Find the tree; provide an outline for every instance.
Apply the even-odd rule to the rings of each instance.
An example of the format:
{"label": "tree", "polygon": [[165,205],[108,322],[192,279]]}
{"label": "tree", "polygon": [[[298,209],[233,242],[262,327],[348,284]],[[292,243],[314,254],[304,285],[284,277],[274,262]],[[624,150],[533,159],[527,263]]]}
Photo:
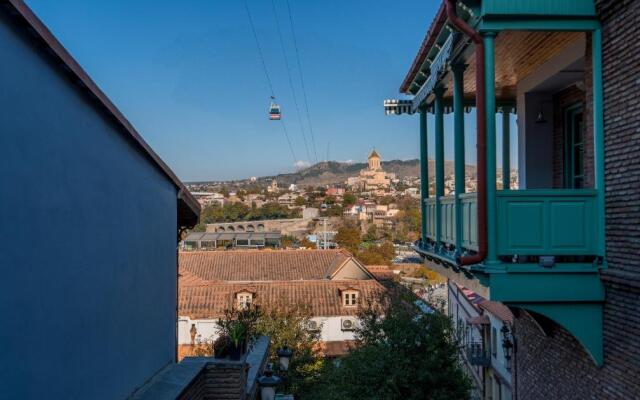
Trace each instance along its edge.
{"label": "tree", "polygon": [[348,250],[354,254],[356,253],[361,242],[361,236],[360,229],[356,226],[350,224],[346,224],[340,227],[334,238],[335,241],[339,246]]}
{"label": "tree", "polygon": [[316,385],[324,366],[324,361],[318,352],[319,348],[319,333],[308,329],[312,315],[311,306],[299,304],[292,307],[284,305],[275,305],[268,309],[263,311],[261,317],[257,320],[256,333],[270,337],[271,343],[269,358],[274,365],[278,365],[277,349],[286,345],[294,351],[290,364],[289,369],[279,391],[294,394],[296,398],[304,398],[309,390]]}
{"label": "tree", "polygon": [[294,201],[295,206],[300,207],[306,206],[307,202],[304,196],[298,196]]}
{"label": "tree", "polygon": [[415,304],[415,296],[398,288],[387,298],[380,297],[376,302],[368,302],[359,312],[361,326],[356,332],[356,344],[349,354],[345,356],[337,366],[327,365],[321,377],[305,398],[313,400],[366,399],[395,400],[419,400],[426,399],[445,400],[468,399],[471,386],[469,379],[460,366],[458,343],[452,321],[440,311],[435,310],[431,313],[423,313]]}
{"label": "tree", "polygon": [[281,238],[281,247],[284,248],[289,248],[293,246],[293,245],[297,243],[297,239],[294,236],[290,235],[282,235]]}
{"label": "tree", "polygon": [[345,193],[345,195],[343,197],[343,207],[347,208],[348,207],[352,206],[357,203],[357,198],[354,194],[350,193]]}
{"label": "tree", "polygon": [[363,264],[368,265],[392,265],[392,262],[395,256],[395,248],[391,242],[386,241],[380,245],[370,245],[366,248],[357,252],[355,255]]}
{"label": "tree", "polygon": [[380,199],[379,199],[378,203],[382,205],[387,205],[391,204],[395,202],[395,198],[393,196],[389,195],[385,195],[385,196]]}
{"label": "tree", "polygon": [[375,241],[379,238],[377,228],[375,224],[371,224],[368,228],[366,233],[363,238],[364,241],[371,242]]}
{"label": "tree", "polygon": [[299,245],[308,249],[312,249],[316,247],[316,245],[305,237],[299,241]]}

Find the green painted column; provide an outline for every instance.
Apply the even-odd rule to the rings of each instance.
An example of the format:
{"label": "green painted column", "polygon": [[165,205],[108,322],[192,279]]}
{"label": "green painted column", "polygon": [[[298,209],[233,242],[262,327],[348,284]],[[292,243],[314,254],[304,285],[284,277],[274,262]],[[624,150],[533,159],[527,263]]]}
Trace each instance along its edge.
{"label": "green painted column", "polygon": [[601,29],[599,28],[592,31],[592,58],[593,114],[594,166],[594,186],[597,191],[598,201],[598,217],[599,255],[605,258],[606,252],[605,215],[605,166],[604,162],[605,158],[604,149],[603,94],[602,61],[602,36]]}
{"label": "green painted column", "polygon": [[486,145],[487,163],[486,168],[487,190],[487,238],[488,244],[487,253],[485,261],[487,265],[500,263],[497,257],[497,216],[496,183],[497,178],[496,169],[496,117],[495,113],[496,109],[495,88],[495,42],[496,32],[485,32],[483,36],[485,51],[485,69],[486,91],[485,103],[486,105]]}
{"label": "green painted column", "polygon": [[451,66],[453,73],[453,100],[454,122],[454,139],[455,161],[455,244],[457,253],[462,254],[462,240],[463,236],[462,227],[462,211],[460,197],[465,191],[465,143],[464,120],[464,71],[467,65],[461,64],[455,64]]}
{"label": "green painted column", "polygon": [[428,162],[428,150],[427,111],[426,107],[422,107],[419,114],[420,126],[420,154],[421,188],[421,221],[422,231],[421,238],[424,245],[427,241],[427,212],[426,201],[429,197]]}
{"label": "green painted column", "polygon": [[441,203],[440,199],[444,194],[444,108],[443,99],[444,89],[442,86],[438,86],[434,89],[435,99],[435,153],[436,157],[435,164],[435,180],[436,190],[435,194],[436,198],[436,225],[435,239],[438,245],[441,241],[442,228],[441,213]]}
{"label": "green painted column", "polygon": [[503,190],[510,190],[510,107],[503,107],[502,110],[502,184]]}

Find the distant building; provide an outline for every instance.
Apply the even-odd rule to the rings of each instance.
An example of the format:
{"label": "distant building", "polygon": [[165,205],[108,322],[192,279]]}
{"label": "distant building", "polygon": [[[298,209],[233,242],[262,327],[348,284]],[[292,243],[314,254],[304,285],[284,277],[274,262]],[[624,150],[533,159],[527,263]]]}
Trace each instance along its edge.
{"label": "distant building", "polygon": [[223,195],[219,193],[203,192],[190,192],[197,200],[199,204],[203,207],[211,205],[216,204],[220,206],[223,206],[225,202],[225,199]]}
{"label": "distant building", "polygon": [[509,400],[513,398],[512,377],[512,367],[515,363],[515,355],[508,352],[505,346],[505,339],[509,340],[513,324],[514,318],[509,308],[501,303],[487,300],[470,290],[451,281],[448,284],[448,312],[453,321],[462,344],[461,358],[466,371],[473,383],[474,388],[472,394],[472,399],[496,399]]}
{"label": "distant building", "polygon": [[279,196],[277,202],[281,205],[287,206],[287,207],[291,208],[295,206],[295,203],[296,199],[300,197],[298,194],[294,193],[286,193],[280,196]]}
{"label": "distant building", "polygon": [[3,325],[0,333],[0,399],[128,399],[139,387],[176,361],[177,254],[175,249],[181,232],[197,223],[200,207],[190,192],[22,0],[3,1],[0,10],[0,46],[2,53],[0,80],[0,147],[2,155],[0,198],[0,255],[0,313]]}
{"label": "distant building", "polygon": [[195,328],[198,337],[211,340],[217,336],[217,318],[221,317],[224,310],[241,306],[245,303],[259,304],[263,307],[291,307],[302,304],[310,306],[313,314],[311,328],[318,331],[327,357],[342,355],[350,343],[355,339],[354,330],[359,324],[357,317],[358,305],[368,298],[373,298],[386,290],[364,266],[348,253],[340,250],[292,250],[268,252],[251,251],[209,252],[180,252],[179,305],[178,340],[180,346],[191,346],[191,329]]}
{"label": "distant building", "polygon": [[279,192],[279,189],[278,184],[276,179],[273,179],[267,188],[267,192],[270,193],[275,193]]}
{"label": "distant building", "polygon": [[379,155],[374,149],[368,157],[368,168],[361,170],[358,176],[348,178],[346,184],[351,188],[362,191],[370,191],[383,193],[390,188],[392,180],[395,180],[395,174],[385,172],[381,167],[381,160]]}
{"label": "distant building", "polygon": [[408,196],[415,198],[420,198],[420,193],[419,188],[413,187],[411,187],[406,189],[405,188],[404,193],[407,197]]}
{"label": "distant building", "polygon": [[345,188],[329,187],[326,192],[326,195],[329,196],[340,197],[344,195],[345,193]]}
{"label": "distant building", "polygon": [[281,234],[278,232],[192,232],[181,243],[181,249],[186,251],[197,250],[213,250],[244,249],[281,248]]}

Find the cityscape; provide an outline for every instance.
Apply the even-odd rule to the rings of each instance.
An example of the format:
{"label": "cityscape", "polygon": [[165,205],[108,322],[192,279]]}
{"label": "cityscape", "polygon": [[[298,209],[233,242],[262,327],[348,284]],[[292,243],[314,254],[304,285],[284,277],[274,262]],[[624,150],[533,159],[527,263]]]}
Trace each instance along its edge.
{"label": "cityscape", "polygon": [[[640,399],[640,230],[639,156],[640,103],[634,95],[640,72],[640,46],[637,41],[640,1],[582,0],[521,2],[453,0],[407,3],[412,13],[377,2],[316,5],[291,0],[249,1],[214,4],[186,1],[179,7],[161,0],[152,7],[141,2],[48,2],[40,0],[3,0],[0,9],[0,45],[4,55],[0,70],[0,146],[3,150],[1,204],[0,309],[5,322],[0,330],[0,399],[81,399],[366,400],[447,399],[457,400]],[[388,23],[402,18],[406,26],[389,36]],[[351,92],[346,107],[337,106],[335,94]]]}

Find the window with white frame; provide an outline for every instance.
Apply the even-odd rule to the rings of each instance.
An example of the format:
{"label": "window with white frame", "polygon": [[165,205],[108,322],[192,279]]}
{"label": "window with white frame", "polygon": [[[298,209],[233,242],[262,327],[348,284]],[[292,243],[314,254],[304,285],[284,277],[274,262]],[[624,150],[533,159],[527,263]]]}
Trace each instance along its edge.
{"label": "window with white frame", "polygon": [[342,292],[343,301],[343,305],[349,307],[356,306],[358,300],[359,292],[355,290],[346,290]]}
{"label": "window with white frame", "polygon": [[249,292],[238,292],[236,296],[238,306],[242,308],[246,308],[250,303],[251,305],[253,298],[253,294]]}

